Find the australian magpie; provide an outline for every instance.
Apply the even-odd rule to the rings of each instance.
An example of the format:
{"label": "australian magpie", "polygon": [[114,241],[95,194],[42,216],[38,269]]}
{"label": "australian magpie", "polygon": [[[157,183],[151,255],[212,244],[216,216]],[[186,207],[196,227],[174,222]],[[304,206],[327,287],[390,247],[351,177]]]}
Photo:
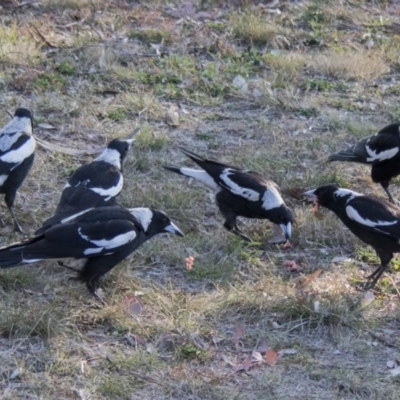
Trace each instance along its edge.
{"label": "australian magpie", "polygon": [[385,199],[380,199],[364,195],[347,189],[339,188],[333,185],[327,185],[303,193],[318,205],[324,206],[335,213],[339,218],[350,230],[353,234],[366,243],[373,247],[381,261],[381,265],[367,278],[371,280],[365,285],[365,289],[372,289],[376,283],[388,266],[395,253],[400,251],[400,209]]}
{"label": "australian magpie", "polygon": [[105,274],[134,251],[146,241],[159,233],[167,232],[183,236],[183,234],[179,229],[162,211],[146,208],[133,208],[129,209],[119,206],[91,208],[83,212],[77,217],[73,216],[49,228],[39,235],[30,240],[14,244],[0,249],[0,268],[9,268],[24,264],[34,263],[42,260],[72,258],[79,260],[81,268],[77,279],[84,282],[91,293],[97,296],[96,291],[98,284],[99,278]]}
{"label": "australian magpie", "polygon": [[123,162],[134,140],[130,134],[129,138],[123,139],[115,139],[111,141],[101,155],[88,164],[79,167],[70,177],[64,188],[54,216],[44,221],[41,227],[35,233],[40,234],[49,227],[74,214],[78,214],[86,209],[91,208],[114,205],[116,201],[116,197],[120,194],[123,186],[123,177],[122,172]]}
{"label": "australian magpie", "polygon": [[[15,112],[13,119],[0,130],[0,193],[5,194],[5,202],[14,221],[15,230],[22,233],[22,229],[15,216],[13,206],[17,190],[22,184],[33,164],[35,147],[35,140],[32,134],[33,128],[31,111],[25,108],[18,108]],[[0,218],[0,224],[4,227],[4,221]]]}
{"label": "australian magpie", "polygon": [[243,234],[237,225],[236,218],[240,216],[248,218],[267,219],[280,226],[287,240],[290,241],[291,235],[291,227],[294,220],[291,212],[284,202],[281,196],[277,185],[273,182],[262,177],[257,173],[247,170],[241,169],[203,158],[184,148],[178,147],[182,152],[199,166],[201,170],[184,167],[164,166],[166,169],[197,180],[201,182],[216,192],[216,201],[220,211],[225,218],[224,227],[228,230],[240,236],[244,239],[250,241],[248,237]]}
{"label": "australian magpie", "polygon": [[390,202],[396,203],[389,190],[390,180],[400,174],[400,121],[387,126],[374,135],[363,138],[356,142],[353,147],[346,151],[342,151],[338,153],[329,156],[329,161],[345,161],[354,162],[372,165],[371,172],[371,177],[374,182],[380,184],[388,195]]}

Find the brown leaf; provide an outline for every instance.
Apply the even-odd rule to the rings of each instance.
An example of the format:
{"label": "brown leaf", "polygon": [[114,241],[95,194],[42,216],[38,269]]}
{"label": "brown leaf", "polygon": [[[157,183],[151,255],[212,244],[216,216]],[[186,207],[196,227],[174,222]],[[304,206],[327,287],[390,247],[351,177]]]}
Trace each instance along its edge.
{"label": "brown leaf", "polygon": [[142,313],[143,306],[141,302],[136,296],[132,295],[127,295],[123,301],[123,307],[126,312],[133,316],[138,315]]}
{"label": "brown leaf", "polygon": [[233,341],[237,352],[241,351],[240,350],[240,344],[239,342],[242,337],[243,337],[244,333],[244,329],[242,325],[236,325],[234,329]]}
{"label": "brown leaf", "polygon": [[302,289],[306,287],[320,275],[322,271],[320,268],[313,273],[308,275],[302,275],[291,280],[297,289]]}
{"label": "brown leaf", "polygon": [[264,357],[266,363],[271,366],[275,364],[277,362],[278,358],[278,354],[275,350],[271,349],[268,349]]}
{"label": "brown leaf", "polygon": [[250,355],[239,365],[237,367],[235,371],[236,372],[244,371],[247,372],[251,367],[253,365],[252,360],[252,356]]}

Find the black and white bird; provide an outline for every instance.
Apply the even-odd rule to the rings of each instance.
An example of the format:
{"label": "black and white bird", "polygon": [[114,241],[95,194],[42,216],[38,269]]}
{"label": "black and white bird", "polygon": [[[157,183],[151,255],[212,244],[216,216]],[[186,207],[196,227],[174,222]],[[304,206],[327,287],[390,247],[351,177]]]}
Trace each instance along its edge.
{"label": "black and white bird", "polygon": [[199,181],[216,192],[216,201],[221,213],[225,218],[224,227],[228,230],[240,236],[244,239],[250,241],[250,239],[242,233],[237,224],[236,218],[240,216],[248,218],[267,219],[280,227],[287,241],[291,240],[291,229],[294,219],[290,210],[285,204],[280,194],[278,186],[273,182],[262,177],[257,173],[247,170],[241,169],[203,158],[184,148],[178,147],[182,152],[199,166],[201,170],[184,167],[164,166],[165,169],[172,171]]}
{"label": "black and white bird", "polygon": [[371,164],[371,177],[374,182],[380,184],[388,195],[390,202],[396,203],[389,189],[390,180],[400,174],[400,121],[387,126],[374,135],[363,138],[356,142],[353,147],[346,151],[342,151],[338,153],[329,156],[329,161],[345,161],[366,164]]}
{"label": "black and white bird", "polygon": [[96,208],[87,210],[77,217],[73,217],[49,228],[43,233],[27,241],[14,244],[0,249],[0,268],[9,268],[25,264],[35,263],[39,261],[53,259],[78,259],[81,269],[77,279],[85,283],[90,292],[97,296],[96,291],[100,278],[144,243],[155,235],[165,232],[183,236],[183,234],[175,224],[162,211],[146,208],[134,208],[128,209],[118,206]]}
{"label": "black and white bird", "polygon": [[302,193],[316,204],[327,208],[335,213],[351,232],[364,242],[373,247],[381,261],[381,265],[368,277],[369,281],[364,289],[372,289],[376,283],[388,266],[395,253],[400,252],[400,209],[385,199],[380,199],[364,195],[347,189],[339,188],[333,185],[327,185]]}
{"label": "black and white bird", "polygon": [[51,226],[72,215],[77,214],[89,208],[109,206],[116,204],[116,198],[121,192],[123,185],[123,179],[122,170],[124,160],[134,140],[132,137],[136,132],[135,130],[128,138],[122,139],[115,139],[111,141],[101,155],[91,162],[80,167],[73,173],[64,187],[59,203],[56,209],[55,215],[44,221],[41,227],[34,233],[39,234],[43,232]]}
{"label": "black and white bird", "polygon": [[[25,108],[18,108],[15,112],[13,119],[0,130],[0,193],[5,195],[5,203],[14,221],[15,230],[22,233],[22,229],[14,213],[13,206],[17,190],[22,184],[33,164],[35,148],[35,140],[32,134],[33,132],[32,115],[31,111]],[[0,224],[4,227],[4,221],[0,218]]]}

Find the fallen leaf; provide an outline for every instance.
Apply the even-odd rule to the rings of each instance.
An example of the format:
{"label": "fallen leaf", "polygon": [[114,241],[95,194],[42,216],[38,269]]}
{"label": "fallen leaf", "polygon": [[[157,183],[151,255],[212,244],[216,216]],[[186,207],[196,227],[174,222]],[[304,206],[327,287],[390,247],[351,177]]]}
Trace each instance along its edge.
{"label": "fallen leaf", "polygon": [[136,296],[132,295],[127,295],[124,299],[122,304],[125,311],[129,313],[131,315],[140,315],[142,312],[143,306],[141,302]]}
{"label": "fallen leaf", "polygon": [[256,350],[258,352],[262,353],[266,352],[269,348],[269,346],[267,341],[264,337],[263,339],[261,339],[259,344]]}
{"label": "fallen leaf", "polygon": [[263,357],[261,353],[256,351],[253,351],[252,353],[252,357],[255,361],[259,363],[263,362]]}
{"label": "fallen leaf", "polygon": [[39,123],[37,126],[40,128],[48,130],[50,130],[57,129],[55,127],[47,123]]}
{"label": "fallen leaf", "polygon": [[268,349],[264,357],[266,363],[271,366],[275,364],[277,362],[278,358],[278,354],[275,350],[271,349]]}
{"label": "fallen leaf", "polygon": [[246,372],[250,369],[253,364],[252,361],[252,356],[248,356],[241,364],[237,366],[235,372],[245,371]]}
{"label": "fallen leaf", "polygon": [[302,289],[306,287],[320,275],[322,271],[320,268],[313,273],[308,275],[302,275],[291,280],[297,289]]}
{"label": "fallen leaf", "polygon": [[234,329],[233,341],[237,352],[241,351],[240,350],[240,344],[239,342],[241,338],[242,338],[244,334],[244,330],[242,325],[236,325]]}
{"label": "fallen leaf", "polygon": [[282,349],[278,351],[278,356],[281,357],[284,355],[292,355],[297,353],[297,350],[295,349]]}

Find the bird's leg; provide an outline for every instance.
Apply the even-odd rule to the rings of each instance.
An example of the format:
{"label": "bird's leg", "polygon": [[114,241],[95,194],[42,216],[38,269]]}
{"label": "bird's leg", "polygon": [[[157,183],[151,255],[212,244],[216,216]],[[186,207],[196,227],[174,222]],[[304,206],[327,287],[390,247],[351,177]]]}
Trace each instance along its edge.
{"label": "bird's leg", "polygon": [[16,218],[14,213],[13,208],[11,205],[10,207],[8,207],[10,213],[14,221],[14,225],[15,231],[19,232],[20,233],[24,234],[24,233],[21,227]]}
{"label": "bird's leg", "polygon": [[252,241],[249,237],[242,233],[242,232],[238,226],[237,227],[236,216],[231,215],[226,218],[226,220],[223,226],[229,231],[240,237],[244,240],[250,242]]}
{"label": "bird's leg", "polygon": [[387,264],[383,264],[376,269],[372,274],[367,277],[368,280],[372,279],[372,281],[366,283],[364,287],[364,289],[365,291],[373,289],[373,288],[388,266],[388,262]]}
{"label": "bird's leg", "polygon": [[399,204],[393,197],[390,191],[389,190],[389,182],[382,182],[381,185],[384,190],[388,196],[390,202],[396,205],[400,205]]}

